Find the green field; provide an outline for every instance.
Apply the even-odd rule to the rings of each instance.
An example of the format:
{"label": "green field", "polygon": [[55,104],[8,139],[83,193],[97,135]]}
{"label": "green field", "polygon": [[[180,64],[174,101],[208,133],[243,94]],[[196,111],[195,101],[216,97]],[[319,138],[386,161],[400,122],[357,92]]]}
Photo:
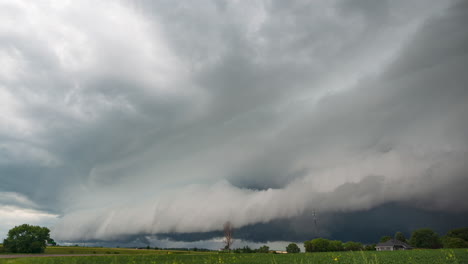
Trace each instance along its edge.
{"label": "green field", "polygon": [[171,254],[183,254],[192,253],[189,251],[176,251],[172,250],[170,251],[165,250],[143,249],[114,248],[90,247],[47,247],[44,254],[124,254],[129,255],[164,254],[168,254],[169,251]]}
{"label": "green field", "polygon": [[281,264],[311,264],[315,263],[319,264],[332,263],[368,263],[390,264],[403,263],[409,264],[434,263],[468,263],[468,249],[441,249],[439,250],[419,250],[405,251],[383,252],[368,251],[356,252],[342,252],[295,254],[227,254],[209,253],[201,254],[197,253],[175,254],[172,252],[161,254],[130,255],[116,254],[107,256],[53,257],[20,258],[14,259],[0,259],[0,264],[62,264],[66,263],[77,264],[141,264],[145,263],[152,264],[219,264],[223,263],[230,264],[258,264],[262,263]]}
{"label": "green field", "polygon": [[[198,253],[199,252],[187,251],[178,251],[174,250],[166,251],[168,250],[140,249],[118,248],[89,247],[58,247],[48,246],[43,254],[65,255],[70,254],[114,254],[137,255],[145,255],[150,254],[148,255],[161,254],[168,254],[169,251],[171,255],[172,254],[188,254],[190,253],[203,254],[202,252]],[[13,253],[3,252],[0,249],[0,255],[10,255]],[[19,253],[17,254],[24,255],[23,253]]]}

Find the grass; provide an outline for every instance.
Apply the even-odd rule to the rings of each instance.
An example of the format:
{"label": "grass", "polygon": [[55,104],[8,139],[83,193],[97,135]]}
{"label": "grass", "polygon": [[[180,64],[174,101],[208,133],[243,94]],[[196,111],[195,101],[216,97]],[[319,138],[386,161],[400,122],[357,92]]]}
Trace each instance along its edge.
{"label": "grass", "polygon": [[169,251],[171,254],[181,254],[194,253],[189,251],[176,251],[172,250],[170,251],[165,250],[143,249],[116,248],[89,247],[47,247],[44,254],[60,254],[58,255],[65,254],[114,254],[137,255],[144,255],[151,254],[149,255],[158,254],[168,254]]}
{"label": "grass", "polygon": [[0,264],[111,264],[200,264],[261,264],[265,263],[278,264],[323,264],[328,263],[385,264],[394,264],[401,263],[412,264],[429,263],[427,264],[446,263],[459,264],[468,263],[468,249],[440,249],[438,250],[417,250],[405,251],[383,252],[368,251],[360,252],[340,252],[288,254],[223,254],[213,253],[197,254],[185,252],[187,254],[175,254],[171,252],[164,254],[118,255],[101,256],[61,257],[20,258],[14,259],[0,259]]}
{"label": "grass", "polygon": [[[74,254],[95,254],[99,255],[106,254],[114,254],[137,255],[143,255],[166,254],[179,254],[202,254],[207,252],[182,251],[172,250],[169,251],[167,250],[141,249],[121,248],[114,248],[92,247],[84,247],[66,246],[60,247],[48,246],[43,254],[63,255]],[[3,252],[0,244],[0,255],[14,255],[15,253]],[[24,253],[17,253],[19,255],[24,255]]]}

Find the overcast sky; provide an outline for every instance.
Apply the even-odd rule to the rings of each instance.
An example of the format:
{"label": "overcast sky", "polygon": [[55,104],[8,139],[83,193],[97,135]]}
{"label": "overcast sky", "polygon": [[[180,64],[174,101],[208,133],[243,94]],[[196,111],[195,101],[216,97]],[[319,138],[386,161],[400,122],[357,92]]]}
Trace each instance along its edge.
{"label": "overcast sky", "polygon": [[[217,248],[215,241],[225,221],[231,221],[238,231],[238,239],[255,242],[274,241],[302,241],[315,235],[370,241],[369,233],[390,232],[428,226],[444,231],[466,221],[468,214],[468,73],[468,3],[464,1],[397,0],[393,1],[355,0],[328,1],[142,0],[88,1],[42,0],[38,1],[0,0],[0,239],[13,226],[25,223],[51,226],[53,237],[60,241],[129,241],[136,238],[155,245],[181,245],[182,241],[209,241],[202,245]],[[311,225],[313,210],[319,213],[319,228]],[[370,224],[356,231],[355,222]],[[389,214],[401,218],[399,222],[390,220]]]}

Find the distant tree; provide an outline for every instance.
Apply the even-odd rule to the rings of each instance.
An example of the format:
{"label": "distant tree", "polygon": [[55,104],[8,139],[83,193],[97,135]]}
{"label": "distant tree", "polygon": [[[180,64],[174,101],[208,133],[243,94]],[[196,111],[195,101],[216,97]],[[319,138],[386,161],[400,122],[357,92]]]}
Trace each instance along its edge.
{"label": "distant tree", "polygon": [[313,252],[312,249],[313,249],[312,247],[311,240],[309,241],[305,241],[304,244],[305,252]]}
{"label": "distant tree", "polygon": [[47,227],[33,226],[26,224],[22,224],[24,225],[17,226],[9,230],[8,234],[6,239],[4,239],[3,246],[7,251],[14,253],[41,253],[45,251],[46,245],[46,241],[50,240],[50,231]]}
{"label": "distant tree", "polygon": [[251,249],[249,246],[245,246],[242,248],[238,248],[233,250],[235,254],[236,253],[254,253],[256,250]]}
{"label": "distant tree", "polygon": [[406,244],[406,239],[403,233],[401,232],[396,232],[394,237],[397,241],[398,240],[402,242],[405,242]]}
{"label": "distant tree", "polygon": [[374,251],[376,250],[375,246],[376,248],[376,244],[369,244],[368,246],[367,244],[364,248],[364,250],[369,251]]}
{"label": "distant tree", "polygon": [[289,253],[300,253],[300,248],[296,245],[298,244],[293,243],[290,243],[286,248],[286,252]]}
{"label": "distant tree", "polygon": [[379,242],[382,243],[383,243],[387,241],[392,239],[392,237],[388,236],[384,236],[380,238]]}
{"label": "distant tree", "polygon": [[312,239],[314,240],[304,242],[304,246],[306,250],[306,252],[325,252],[330,251],[330,241],[326,239],[322,238],[315,238],[317,239]]}
{"label": "distant tree", "polygon": [[241,250],[242,253],[252,253],[255,251],[253,250],[248,246],[244,246]]}
{"label": "distant tree", "polygon": [[468,248],[468,242],[460,238],[457,237],[453,237],[445,236],[440,238],[443,248]]}
{"label": "distant tree", "polygon": [[334,241],[329,241],[329,251],[343,251],[344,249],[342,241],[336,240],[332,240]]}
{"label": "distant tree", "polygon": [[261,247],[256,251],[259,253],[268,253],[269,251],[269,247],[265,245]]}
{"label": "distant tree", "polygon": [[463,240],[468,242],[468,228],[457,228],[455,229],[450,230],[447,232],[447,236],[450,237],[463,239]]}
{"label": "distant tree", "polygon": [[413,247],[422,248],[439,248],[442,246],[439,238],[437,234],[432,230],[428,228],[424,228],[413,231],[410,239],[409,242]]}
{"label": "distant tree", "polygon": [[352,241],[348,241],[343,244],[345,252],[346,251],[358,251],[363,249],[363,245],[361,243]]}
{"label": "distant tree", "polygon": [[47,240],[47,244],[54,246],[58,245],[57,244],[54,240],[55,239],[49,238],[51,239]]}
{"label": "distant tree", "polygon": [[228,221],[223,226],[224,235],[224,239],[223,241],[225,246],[224,249],[229,251],[233,243],[232,232],[233,228],[232,224]]}

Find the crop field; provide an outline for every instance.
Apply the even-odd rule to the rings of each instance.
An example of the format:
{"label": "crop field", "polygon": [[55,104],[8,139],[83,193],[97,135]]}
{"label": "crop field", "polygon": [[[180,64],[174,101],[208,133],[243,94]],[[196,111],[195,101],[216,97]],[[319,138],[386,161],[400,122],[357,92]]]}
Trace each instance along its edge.
{"label": "crop field", "polygon": [[169,251],[165,250],[143,249],[116,248],[91,247],[47,247],[44,254],[104,254],[122,254],[129,255],[164,254],[171,252],[171,254],[184,254],[191,253],[191,251],[175,251],[173,250]]}
{"label": "crop field", "polygon": [[356,252],[344,252],[285,254],[221,254],[215,253],[195,254],[191,253],[185,254],[174,254],[171,252],[163,254],[128,255],[90,256],[50,257],[17,258],[9,259],[0,259],[0,264],[63,264],[67,263],[74,264],[161,264],[237,264],[259,264],[263,263],[280,264],[315,264],[335,263],[394,264],[400,263],[411,264],[417,264],[426,263],[430,264],[441,263],[468,263],[468,249],[442,249],[440,250],[419,250],[405,251],[383,252],[368,251]]}
{"label": "crop field", "polygon": [[[203,252],[184,251],[170,250],[171,251],[165,250],[143,249],[117,248],[90,247],[60,247],[48,246],[43,254],[48,255],[90,255],[94,254],[98,255],[109,254],[140,255],[168,254],[169,251],[171,255],[172,254],[203,254]],[[3,252],[0,245],[0,255],[10,255],[13,253]],[[20,253],[17,255],[25,255]]]}

